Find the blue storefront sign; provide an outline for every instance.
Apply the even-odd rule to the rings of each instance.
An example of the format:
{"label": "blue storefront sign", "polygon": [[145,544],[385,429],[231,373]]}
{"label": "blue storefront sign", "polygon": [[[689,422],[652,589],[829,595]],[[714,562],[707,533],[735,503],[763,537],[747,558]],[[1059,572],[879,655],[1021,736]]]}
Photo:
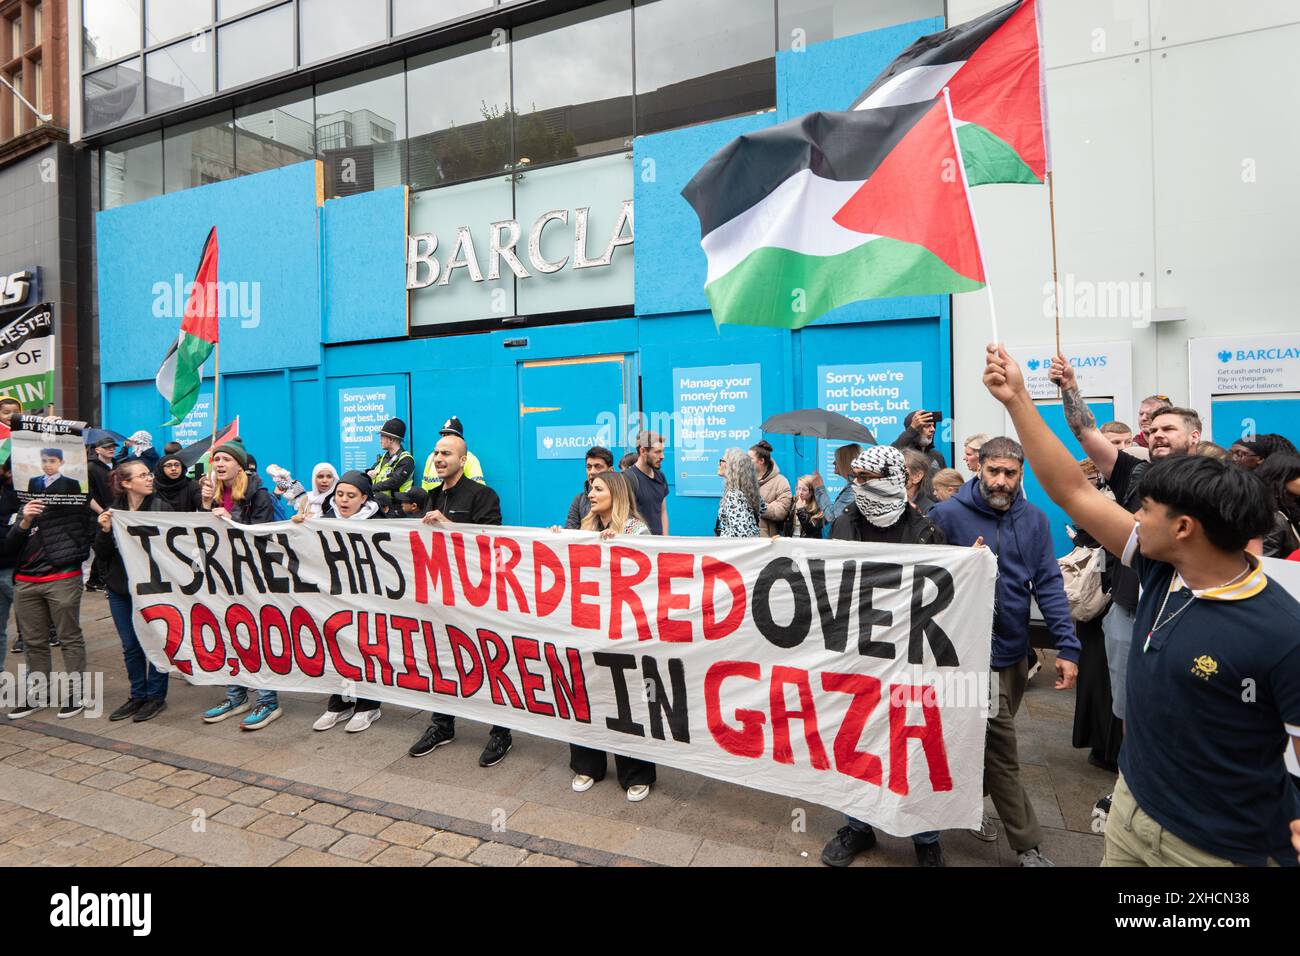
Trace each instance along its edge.
{"label": "blue storefront sign", "polygon": [[593,424],[567,426],[545,426],[536,428],[536,454],[539,459],[584,459],[588,449],[595,446],[610,447],[610,429],[609,425]]}
{"label": "blue storefront sign", "polygon": [[388,420],[397,415],[397,385],[381,385],[366,387],[342,387],[338,388],[341,457],[340,472],[355,469],[364,470],[371,466],[381,451],[379,431]]}
{"label": "blue storefront sign", "polygon": [[[908,412],[922,407],[922,362],[817,366],[818,407],[841,414],[868,427],[882,445],[891,442],[903,431],[903,422]],[[819,459],[824,477],[832,497],[845,483],[834,474],[834,451],[845,443],[838,441],[820,441]]]}
{"label": "blue storefront sign", "polygon": [[679,430],[675,442],[675,479],[677,495],[720,497],[723,483],[717,476],[718,461],[728,447],[747,448],[761,438],[761,364],[678,368],[673,369],[674,419]]}

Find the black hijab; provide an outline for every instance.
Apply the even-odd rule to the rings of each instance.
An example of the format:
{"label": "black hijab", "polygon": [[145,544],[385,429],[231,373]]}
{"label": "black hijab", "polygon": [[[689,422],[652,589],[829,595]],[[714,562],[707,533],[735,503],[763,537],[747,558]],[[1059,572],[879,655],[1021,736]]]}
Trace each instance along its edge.
{"label": "black hijab", "polygon": [[[164,499],[171,507],[173,511],[182,512],[192,510],[193,481],[186,476],[184,463],[175,453],[162,457],[155,469],[155,494]],[[164,472],[165,463],[175,460],[182,465],[181,475],[175,479],[169,479]]]}

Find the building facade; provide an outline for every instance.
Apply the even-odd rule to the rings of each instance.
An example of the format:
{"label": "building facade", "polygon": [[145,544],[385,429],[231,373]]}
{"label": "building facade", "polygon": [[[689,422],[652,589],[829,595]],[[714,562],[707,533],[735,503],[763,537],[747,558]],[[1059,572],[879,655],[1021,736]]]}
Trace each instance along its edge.
{"label": "building facade", "polygon": [[[152,377],[176,329],[205,234],[218,226],[223,307],[220,394],[208,393],[174,436],[188,440],[235,416],[258,461],[304,471],[323,458],[345,467],[372,463],[378,426],[391,414],[407,419],[417,461],[429,453],[445,418],[459,416],[511,523],[553,524],[582,483],[582,451],[594,442],[622,451],[643,424],[667,435],[672,532],[711,533],[720,486],[714,473],[722,450],[758,441],[762,419],[783,410],[821,405],[860,419],[888,442],[914,407],[944,412],[940,447],[951,459],[965,434],[1006,429],[999,410],[977,391],[988,318],[983,297],[916,297],[847,306],[799,331],[715,326],[702,291],[705,271],[697,222],[679,191],[707,159],[735,136],[821,109],[843,109],[914,38],[993,6],[932,0],[528,0],[432,4],[390,0],[165,0],[83,0],[71,10],[72,125],[90,181],[83,216],[92,235],[102,421],[116,430],[152,427],[159,442],[172,436]],[[1101,413],[1131,420],[1136,397],[1159,390],[1186,401],[1198,385],[1168,357],[1196,335],[1278,333],[1261,314],[1233,322],[1212,298],[1173,303],[1157,257],[1138,255],[1143,224],[1152,238],[1165,227],[1150,205],[1115,219],[1114,189],[1134,190],[1163,157],[1114,133],[1115,110],[1163,129],[1184,104],[1151,99],[1162,61],[1205,44],[1281,43],[1297,29],[1277,3],[1244,43],[1210,4],[1169,5],[1143,0],[1081,15],[1069,2],[1044,0],[1062,270],[1073,298],[1063,329],[1068,349],[1105,353],[1107,374],[1084,379]],[[1053,336],[1041,299],[1051,273],[1044,187],[989,186],[975,193],[1004,340],[1035,355]],[[829,473],[827,443],[769,435],[784,474]],[[1080,313],[1087,284],[1127,282],[1128,252],[1143,274],[1113,320]],[[1221,203],[1181,224],[1181,235],[1212,233],[1235,208]],[[1269,170],[1276,138],[1251,138],[1262,113],[1240,131]],[[1286,414],[1285,393],[1255,393],[1256,412]],[[1268,194],[1273,209],[1293,207],[1300,192],[1289,183]]]}

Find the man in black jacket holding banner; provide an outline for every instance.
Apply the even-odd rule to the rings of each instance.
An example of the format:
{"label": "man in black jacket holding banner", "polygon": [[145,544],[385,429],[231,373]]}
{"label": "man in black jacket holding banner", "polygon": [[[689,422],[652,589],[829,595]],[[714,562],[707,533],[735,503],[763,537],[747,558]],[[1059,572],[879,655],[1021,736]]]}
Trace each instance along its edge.
{"label": "man in black jacket holding banner", "polygon": [[[421,520],[428,525],[459,523],[498,526],[502,524],[499,497],[490,487],[465,477],[464,473],[468,450],[464,439],[454,434],[446,434],[438,441],[433,454],[434,466],[441,484],[429,492],[428,511]],[[430,725],[408,752],[411,757],[423,756],[454,739],[456,717],[435,712],[431,716]],[[501,762],[512,746],[512,736],[509,727],[493,726],[486,746],[479,760],[480,767],[491,767]]]}

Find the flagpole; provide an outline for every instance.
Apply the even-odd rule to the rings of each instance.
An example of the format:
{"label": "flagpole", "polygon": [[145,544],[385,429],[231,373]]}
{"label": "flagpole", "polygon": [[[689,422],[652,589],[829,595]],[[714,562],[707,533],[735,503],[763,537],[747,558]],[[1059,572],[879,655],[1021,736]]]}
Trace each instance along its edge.
{"label": "flagpole", "polygon": [[[956,157],[956,162],[959,169],[973,229],[982,267],[984,264],[983,247],[963,161],[961,148],[957,137],[948,86],[942,90]],[[985,287],[988,299],[994,345],[1001,345],[997,322],[995,305],[991,285],[986,271]]]}
{"label": "flagpole", "polygon": [[1061,320],[1060,287],[1058,278],[1057,249],[1054,209],[1054,187],[1052,170],[1047,170],[1046,176],[1049,192],[1049,210],[1051,233],[1053,289],[1055,308],[1055,335],[1056,353],[1061,354]]}
{"label": "flagpole", "polygon": [[214,345],[214,387],[212,421],[212,435],[209,450],[209,471],[211,464],[211,457],[215,449],[219,417],[218,413],[219,409],[219,336],[217,341]]}

